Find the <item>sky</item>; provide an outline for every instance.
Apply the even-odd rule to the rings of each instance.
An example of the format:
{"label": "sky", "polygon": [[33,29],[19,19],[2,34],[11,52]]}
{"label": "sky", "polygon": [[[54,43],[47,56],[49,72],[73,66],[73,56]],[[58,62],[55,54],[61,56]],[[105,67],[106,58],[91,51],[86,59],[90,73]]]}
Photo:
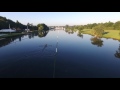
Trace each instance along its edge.
{"label": "sky", "polygon": [[120,12],[0,12],[0,16],[7,17],[5,18],[10,19],[16,22],[16,20],[17,20],[23,24],[25,24],[26,25],[29,21],[29,23],[33,23],[33,25],[36,25],[40,23],[44,23],[49,26],[57,26],[72,25],[83,25],[93,23],[102,23],[110,21],[113,22],[120,21]]}

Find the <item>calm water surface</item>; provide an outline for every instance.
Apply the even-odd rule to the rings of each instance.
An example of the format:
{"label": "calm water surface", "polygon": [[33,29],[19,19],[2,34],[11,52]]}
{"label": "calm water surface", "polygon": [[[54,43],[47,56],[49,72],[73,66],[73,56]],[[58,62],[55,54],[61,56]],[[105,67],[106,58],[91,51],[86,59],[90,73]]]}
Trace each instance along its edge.
{"label": "calm water surface", "polygon": [[32,33],[28,35],[18,36],[3,40],[0,40],[0,78],[114,78],[119,77],[120,79],[120,61],[119,46],[120,42],[116,40],[110,39],[101,38],[101,39],[94,38],[94,37],[90,35],[84,34],[79,35],[78,32],[70,33],[63,30],[49,30],[48,32],[42,33],[44,32],[38,33]]}

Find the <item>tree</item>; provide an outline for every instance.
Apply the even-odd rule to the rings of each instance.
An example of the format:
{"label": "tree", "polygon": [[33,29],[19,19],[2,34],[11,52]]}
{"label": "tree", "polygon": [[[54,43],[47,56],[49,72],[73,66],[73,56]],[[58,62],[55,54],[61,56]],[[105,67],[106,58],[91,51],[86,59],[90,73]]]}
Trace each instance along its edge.
{"label": "tree", "polygon": [[78,29],[78,30],[82,31],[80,30],[83,30],[83,26],[79,26]]}
{"label": "tree", "polygon": [[65,28],[68,28],[69,26],[70,25],[66,25]]}
{"label": "tree", "polygon": [[114,29],[113,24],[114,26],[114,23],[109,21],[109,22],[104,23],[103,26],[104,24],[104,29],[109,30],[113,30]]}
{"label": "tree", "polygon": [[37,24],[38,30],[49,30],[49,27],[43,23],[42,24],[38,24],[38,26]]}
{"label": "tree", "polygon": [[38,29],[39,30],[43,30],[44,28],[43,24],[39,24],[37,25]]}
{"label": "tree", "polygon": [[66,25],[65,28],[67,31],[69,29],[69,25]]}
{"label": "tree", "polygon": [[42,25],[38,27],[38,30],[43,30],[44,28]]}
{"label": "tree", "polygon": [[92,34],[96,36],[94,37],[102,37],[103,33],[104,33],[104,29],[103,28],[101,25],[97,25],[99,26],[95,26],[92,31]]}
{"label": "tree", "polygon": [[[25,25],[21,24],[17,19],[16,22],[13,21],[9,19],[7,19],[4,17],[0,16],[0,29],[8,29],[9,27],[9,23],[10,25],[10,27],[13,29],[14,28],[18,29],[19,28],[20,30],[23,29],[21,30],[26,29],[27,25]],[[28,24],[29,25],[29,29],[31,29],[31,28],[35,30],[37,30],[37,26],[33,26],[32,28],[32,26]]]}
{"label": "tree", "polygon": [[120,30],[120,21],[117,21],[114,25],[114,29],[119,30]]}

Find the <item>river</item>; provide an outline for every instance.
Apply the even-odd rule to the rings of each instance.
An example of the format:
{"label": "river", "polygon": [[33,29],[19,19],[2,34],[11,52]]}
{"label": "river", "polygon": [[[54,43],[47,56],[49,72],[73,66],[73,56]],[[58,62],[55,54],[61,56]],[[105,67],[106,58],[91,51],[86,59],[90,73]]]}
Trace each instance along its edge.
{"label": "river", "polygon": [[120,42],[116,40],[103,38],[99,39],[87,34],[80,34],[77,32],[67,32],[63,30],[50,30],[46,32],[38,32],[20,36],[10,38],[2,40],[0,40],[0,78],[120,78],[120,50],[119,46]]}

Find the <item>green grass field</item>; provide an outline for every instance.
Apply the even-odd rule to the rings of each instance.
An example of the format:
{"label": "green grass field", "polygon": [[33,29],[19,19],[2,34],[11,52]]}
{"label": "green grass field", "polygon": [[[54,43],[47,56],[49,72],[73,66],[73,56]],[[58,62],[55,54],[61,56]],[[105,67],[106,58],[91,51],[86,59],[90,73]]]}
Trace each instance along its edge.
{"label": "green grass field", "polygon": [[[105,34],[102,36],[105,38],[111,38],[115,39],[120,40],[120,35],[119,34],[120,30],[104,30]],[[92,35],[91,32],[92,29],[86,29],[82,30],[83,35],[84,34],[88,34]]]}
{"label": "green grass field", "polygon": [[83,35],[84,34],[88,34],[92,35],[91,32],[92,29],[86,29],[82,30]]}

